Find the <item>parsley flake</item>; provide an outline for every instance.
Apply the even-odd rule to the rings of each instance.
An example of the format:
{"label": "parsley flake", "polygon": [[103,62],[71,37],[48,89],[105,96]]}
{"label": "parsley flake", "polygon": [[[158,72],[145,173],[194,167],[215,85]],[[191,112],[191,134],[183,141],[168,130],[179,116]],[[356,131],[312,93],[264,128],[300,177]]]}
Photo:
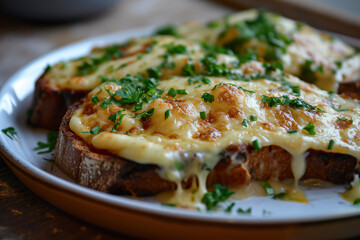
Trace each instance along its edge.
{"label": "parsley flake", "polygon": [[286,132],[289,134],[294,134],[298,132],[297,130],[290,130]]}
{"label": "parsley flake", "polygon": [[10,127],[0,130],[8,137],[12,140],[13,140],[16,135],[17,137],[17,133],[14,127]]}
{"label": "parsley flake", "polygon": [[332,138],[329,142],[328,147],[327,149],[330,150],[332,150],[333,147],[335,142]]}
{"label": "parsley flake", "polygon": [[171,113],[170,114],[170,109],[169,109],[165,111],[165,120],[166,120],[170,117]]}
{"label": "parsley flake", "polygon": [[238,210],[237,208],[237,213],[240,214],[246,214],[250,215],[252,211],[252,208],[249,208],[245,210],[241,208],[239,208]]}
{"label": "parsley flake", "polygon": [[49,131],[47,135],[47,142],[40,142],[42,141],[37,142],[37,147],[33,149],[36,150],[40,150],[45,149],[44,151],[40,151],[36,153],[39,154],[43,154],[52,152],[55,149],[57,141],[58,136],[58,132],[54,131]]}
{"label": "parsley flake", "polygon": [[266,181],[262,181],[261,184],[264,189],[265,193],[268,195],[274,195],[274,190],[270,184]]}
{"label": "parsley flake", "polygon": [[309,122],[303,129],[307,131],[307,133],[308,131],[310,135],[316,135],[315,127],[313,123]]}
{"label": "parsley flake", "polygon": [[215,188],[213,192],[208,192],[203,196],[202,201],[206,206],[207,208],[207,210],[211,210],[215,207],[216,207],[219,202],[222,202],[226,200],[232,195],[234,194],[234,192],[230,192],[226,186],[223,186],[219,184],[215,184],[214,186]]}
{"label": "parsley flake", "polygon": [[214,96],[208,93],[204,93],[201,98],[205,101],[203,102],[209,102],[210,103],[214,102]]}
{"label": "parsley flake", "polygon": [[255,150],[256,151],[260,151],[262,148],[260,141],[257,139],[253,141],[252,144]]}
{"label": "parsley flake", "polygon": [[95,104],[96,104],[100,101],[99,100],[97,96],[92,96],[91,98],[91,102]]}

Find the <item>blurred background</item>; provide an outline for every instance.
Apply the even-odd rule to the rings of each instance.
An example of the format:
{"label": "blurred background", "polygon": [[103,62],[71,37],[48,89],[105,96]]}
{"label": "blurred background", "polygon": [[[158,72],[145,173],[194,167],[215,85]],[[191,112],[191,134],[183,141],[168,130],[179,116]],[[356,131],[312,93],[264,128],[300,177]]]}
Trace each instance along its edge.
{"label": "blurred background", "polygon": [[[353,37],[345,38],[349,43],[358,46],[360,37],[360,0],[285,0],[281,1],[261,0],[214,0],[210,1],[200,0],[30,0],[0,0],[0,86],[13,74],[20,68],[36,58],[64,45],[87,38],[128,29],[139,28],[154,25],[177,24],[193,20],[202,22],[222,17],[226,14],[248,8],[264,8],[307,23],[321,29]],[[88,224],[69,215],[48,204],[29,191],[10,171],[0,158],[0,239],[111,239],[126,238]]]}

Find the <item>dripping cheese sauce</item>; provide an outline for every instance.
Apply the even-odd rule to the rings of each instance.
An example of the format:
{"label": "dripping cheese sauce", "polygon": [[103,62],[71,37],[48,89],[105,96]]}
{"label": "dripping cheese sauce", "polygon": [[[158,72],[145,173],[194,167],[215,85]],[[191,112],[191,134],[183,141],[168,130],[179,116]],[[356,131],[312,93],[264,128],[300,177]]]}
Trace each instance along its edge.
{"label": "dripping cheese sauce", "polygon": [[[264,146],[279,146],[292,154],[291,167],[295,183],[276,186],[279,192],[281,188],[289,194],[289,200],[303,202],[307,201],[302,192],[296,187],[306,168],[306,150],[311,149],[351,155],[360,160],[360,106],[356,101],[344,99],[335,94],[330,102],[328,93],[289,75],[285,77],[287,81],[301,87],[301,99],[323,110],[296,109],[286,106],[269,107],[262,100],[264,96],[279,97],[285,95],[289,95],[289,91],[281,88],[281,83],[264,79],[248,82],[229,80],[222,77],[209,77],[210,83],[201,86],[189,85],[187,77],[170,77],[159,81],[159,89],[186,89],[188,95],[179,94],[174,97],[168,96],[165,91],[162,97],[142,106],[141,112],[154,108],[154,113],[147,121],[143,122],[131,116],[131,110],[125,110],[123,118],[117,132],[111,132],[112,124],[108,116],[123,108],[114,105],[104,109],[91,102],[91,96],[97,96],[100,101],[110,98],[105,88],[111,92],[121,89],[121,86],[111,82],[100,85],[91,92],[82,106],[75,111],[70,121],[70,128],[87,143],[98,149],[104,149],[119,157],[143,164],[154,164],[160,167],[159,176],[178,184],[177,190],[172,193],[165,193],[158,197],[161,201],[191,207],[201,206],[201,199],[207,191],[206,182],[209,171],[200,167],[204,164],[211,169],[218,163],[220,153],[230,145],[246,143],[251,145],[256,139]],[[249,186],[241,186],[234,198],[241,198],[259,194],[258,188],[254,182]],[[264,71],[257,62],[245,63],[239,71],[243,73],[248,69],[255,71]],[[182,181],[195,175],[199,183],[185,190],[182,187]],[[304,128],[309,122],[314,123],[316,134],[311,136]],[[205,92],[214,95],[214,102],[206,102],[201,98]],[[103,132],[97,135],[87,134],[84,134],[98,125]],[[248,126],[242,126],[243,119],[249,119],[251,115],[257,116],[257,121],[248,121]],[[339,118],[349,119],[352,123],[345,126],[339,124]],[[332,108],[332,104],[349,110],[339,113]],[[164,113],[170,109],[171,115],[165,120]],[[183,169],[176,169],[177,162],[183,163]],[[332,149],[328,149],[330,139],[335,142]],[[201,119],[200,112],[206,112],[206,119]],[[288,134],[289,130],[297,130],[297,134]],[[272,182],[275,187],[277,181]]]}

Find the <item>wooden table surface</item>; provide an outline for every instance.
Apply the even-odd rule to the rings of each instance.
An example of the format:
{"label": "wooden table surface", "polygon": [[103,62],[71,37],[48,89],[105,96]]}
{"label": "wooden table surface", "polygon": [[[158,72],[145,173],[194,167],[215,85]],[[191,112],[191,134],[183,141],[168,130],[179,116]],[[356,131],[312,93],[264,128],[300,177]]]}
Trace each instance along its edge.
{"label": "wooden table surface", "polygon": [[[152,0],[122,0],[109,10],[98,16],[80,21],[54,24],[45,24],[24,22],[15,20],[0,14],[0,86],[4,83],[8,78],[20,68],[32,60],[61,46],[86,38],[127,29],[142,27],[156,24],[173,23],[180,23],[194,19],[203,21],[221,17],[235,10],[210,2],[202,1]],[[0,239],[128,239],[130,238],[89,224],[66,213],[56,208],[38,197],[24,186],[13,174],[0,157]]]}

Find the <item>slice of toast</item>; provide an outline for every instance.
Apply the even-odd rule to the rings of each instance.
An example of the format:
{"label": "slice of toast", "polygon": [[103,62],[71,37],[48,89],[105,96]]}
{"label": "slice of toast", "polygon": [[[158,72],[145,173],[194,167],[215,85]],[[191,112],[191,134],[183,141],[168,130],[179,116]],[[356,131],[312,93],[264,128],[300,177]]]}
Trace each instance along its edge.
{"label": "slice of toast", "polygon": [[[190,180],[200,172],[210,173],[206,179],[208,187],[218,183],[227,186],[237,186],[248,183],[253,180],[284,179],[315,179],[337,183],[350,182],[358,166],[360,135],[359,125],[360,117],[360,105],[356,101],[344,99],[335,94],[330,96],[325,92],[292,76],[285,76],[287,82],[300,87],[301,99],[291,95],[289,91],[282,88],[283,82],[265,79],[246,81],[229,80],[224,77],[209,77],[207,83],[201,86],[188,84],[188,78],[180,77],[167,78],[150,85],[147,78],[134,78],[132,82],[124,81],[104,83],[92,91],[79,103],[72,106],[64,117],[60,130],[55,156],[55,164],[76,181],[85,186],[108,192],[145,196],[176,189],[181,181],[185,189],[191,185]],[[253,64],[249,63],[246,68],[252,68]]]}
{"label": "slice of toast", "polygon": [[[55,164],[70,177],[81,185],[101,191],[117,194],[139,196],[151,196],[166,191],[174,191],[177,187],[176,183],[167,180],[159,176],[159,167],[152,164],[141,164],[115,156],[109,152],[96,149],[88,144],[69,128],[69,122],[75,110],[82,104],[78,103],[69,108],[63,119],[60,129],[54,157]],[[210,173],[207,180],[208,187],[218,183],[227,186],[234,187],[247,184],[252,180],[262,180],[277,179],[281,180],[294,178],[291,167],[291,154],[279,146],[267,146],[256,152],[250,144],[229,145],[223,152],[223,157]],[[337,183],[349,183],[353,178],[357,164],[356,158],[346,154],[332,153],[309,149],[306,154],[306,170],[301,179],[314,179]]]}

